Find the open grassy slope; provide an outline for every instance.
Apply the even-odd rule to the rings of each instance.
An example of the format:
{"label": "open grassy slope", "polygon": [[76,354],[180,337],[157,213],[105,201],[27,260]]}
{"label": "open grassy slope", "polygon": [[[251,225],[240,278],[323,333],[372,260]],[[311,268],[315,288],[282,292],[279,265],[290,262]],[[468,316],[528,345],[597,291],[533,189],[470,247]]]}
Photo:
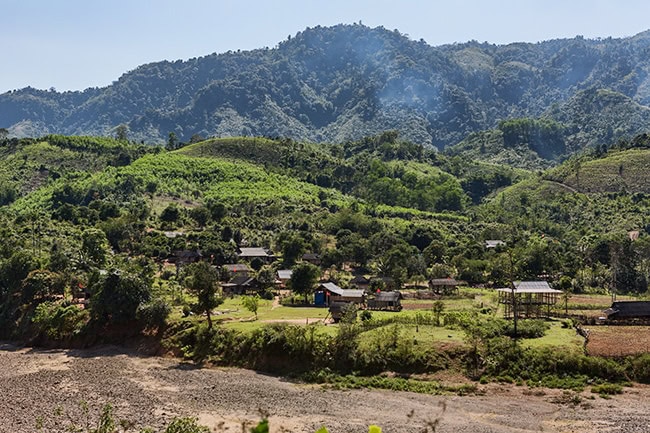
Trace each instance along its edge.
{"label": "open grassy slope", "polygon": [[571,172],[565,175],[561,182],[582,192],[589,193],[609,192],[650,193],[650,149],[630,149],[623,151],[614,151],[603,158],[581,163],[574,163]]}

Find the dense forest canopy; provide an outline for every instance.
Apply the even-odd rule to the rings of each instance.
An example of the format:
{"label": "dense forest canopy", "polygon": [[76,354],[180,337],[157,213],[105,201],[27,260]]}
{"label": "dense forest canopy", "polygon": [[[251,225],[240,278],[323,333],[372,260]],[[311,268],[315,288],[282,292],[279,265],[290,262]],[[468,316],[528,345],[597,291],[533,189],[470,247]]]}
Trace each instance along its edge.
{"label": "dense forest canopy", "polygon": [[[353,141],[388,130],[398,130],[401,137],[411,142],[440,149],[460,143],[470,134],[497,128],[505,120],[529,118],[547,125],[558,123],[550,150],[529,141],[533,153],[527,160],[543,162],[586,147],[606,144],[641,133],[650,120],[648,74],[649,33],[642,33],[631,38],[589,40],[582,37],[541,42],[500,45],[472,42],[433,47],[395,31],[356,24],[309,28],[269,49],[229,52],[174,62],[166,61],[144,65],[126,73],[109,87],[62,93],[27,88],[0,95],[0,124],[18,137],[58,133],[80,135],[113,135],[119,125],[126,126],[131,140],[163,143],[171,131],[183,142],[193,137],[278,136],[313,142],[338,142]],[[501,161],[510,157],[499,151]]]}

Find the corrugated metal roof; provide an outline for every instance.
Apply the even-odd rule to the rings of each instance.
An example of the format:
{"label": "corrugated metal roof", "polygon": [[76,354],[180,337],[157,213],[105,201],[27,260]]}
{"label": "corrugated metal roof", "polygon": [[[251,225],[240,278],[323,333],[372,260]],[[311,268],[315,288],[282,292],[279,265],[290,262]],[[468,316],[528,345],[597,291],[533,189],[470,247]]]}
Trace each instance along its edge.
{"label": "corrugated metal roof", "polygon": [[650,317],[650,301],[615,301],[609,309],[604,310],[608,317],[617,318],[645,318]]}
{"label": "corrugated metal roof", "polygon": [[397,301],[401,299],[401,293],[397,291],[392,291],[394,292],[380,292],[376,294],[375,299],[376,300],[378,301],[391,302]]}
{"label": "corrugated metal roof", "polygon": [[369,283],[369,279],[368,279],[362,275],[356,275],[350,282],[350,283],[357,284],[367,284]]}
{"label": "corrugated metal roof", "polygon": [[251,277],[250,277],[242,275],[240,275],[233,277],[230,281],[231,284],[234,284],[240,286],[252,284],[251,283],[255,280]]}
{"label": "corrugated metal roof", "polygon": [[[563,293],[562,291],[551,288],[549,284],[545,281],[514,281],[515,293]],[[512,292],[512,289],[508,288],[496,289],[501,292]]]}
{"label": "corrugated metal roof", "polygon": [[351,298],[362,298],[365,294],[364,290],[358,290],[342,289],[341,292],[341,296]]}
{"label": "corrugated metal roof", "polygon": [[278,279],[283,280],[287,280],[291,279],[292,273],[294,271],[290,270],[279,270],[277,271]]}
{"label": "corrugated metal roof", "polygon": [[431,279],[429,282],[430,285],[437,286],[454,286],[459,285],[458,281],[452,278],[444,278],[442,279]]}
{"label": "corrugated metal roof", "polygon": [[242,247],[244,248],[240,248],[240,251],[239,256],[242,257],[269,257],[270,255],[264,248],[258,247]]}
{"label": "corrugated metal roof", "polygon": [[344,297],[355,298],[362,298],[365,294],[364,290],[357,290],[343,289],[331,282],[326,282],[328,283],[323,283],[319,286],[336,295]]}
{"label": "corrugated metal roof", "polygon": [[322,283],[320,286],[329,291],[338,295],[342,295],[343,291],[345,290],[341,288],[335,284],[331,282],[326,282],[328,283]]}

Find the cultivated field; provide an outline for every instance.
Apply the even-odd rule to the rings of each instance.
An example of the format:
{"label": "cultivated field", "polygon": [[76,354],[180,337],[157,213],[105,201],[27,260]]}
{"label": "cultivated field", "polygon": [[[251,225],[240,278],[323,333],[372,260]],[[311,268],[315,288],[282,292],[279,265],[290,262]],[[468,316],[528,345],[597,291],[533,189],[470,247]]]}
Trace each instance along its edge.
{"label": "cultivated field", "polygon": [[650,326],[593,326],[588,328],[589,332],[589,340],[587,346],[588,355],[602,356],[619,357],[644,353],[650,353]]}

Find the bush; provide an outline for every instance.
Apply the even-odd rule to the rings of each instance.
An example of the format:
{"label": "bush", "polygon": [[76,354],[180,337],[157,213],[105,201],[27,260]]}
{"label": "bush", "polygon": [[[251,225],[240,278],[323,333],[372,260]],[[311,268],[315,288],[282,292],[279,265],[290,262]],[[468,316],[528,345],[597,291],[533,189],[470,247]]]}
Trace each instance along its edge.
{"label": "bush", "polygon": [[[518,325],[517,334],[519,338],[540,338],[544,336],[546,332],[550,328],[548,324],[542,320],[519,320]],[[514,337],[514,322],[508,322],[508,324],[503,335]]]}
{"label": "bush", "polygon": [[608,395],[623,394],[623,386],[618,384],[606,383],[596,385],[592,387],[591,392],[602,395]]}
{"label": "bush", "polygon": [[372,314],[371,312],[367,310],[363,310],[360,314],[360,318],[362,322],[366,322],[372,319]]}
{"label": "bush", "polygon": [[160,329],[164,326],[168,317],[171,312],[171,307],[163,299],[156,299],[156,300],[140,305],[136,312],[136,317],[142,324],[145,328],[154,329]]}
{"label": "bush", "polygon": [[631,377],[635,380],[642,383],[650,383],[650,354],[646,353],[635,357],[628,360],[627,369],[630,373]]}
{"label": "bush", "polygon": [[32,320],[36,327],[37,332],[54,340],[62,340],[71,338],[81,333],[88,321],[89,315],[87,311],[82,309],[75,305],[67,305],[55,302],[45,302],[38,305],[36,309]]}

